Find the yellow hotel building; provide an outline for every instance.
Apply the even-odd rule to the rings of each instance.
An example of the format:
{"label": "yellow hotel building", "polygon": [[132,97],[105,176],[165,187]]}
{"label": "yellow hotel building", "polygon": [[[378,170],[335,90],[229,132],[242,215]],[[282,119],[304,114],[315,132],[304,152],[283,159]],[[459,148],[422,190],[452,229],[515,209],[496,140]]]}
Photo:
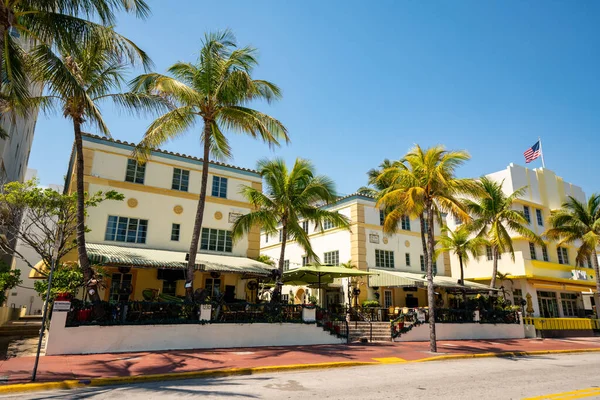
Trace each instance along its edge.
{"label": "yellow hotel building", "polygon": [[[591,296],[595,289],[595,275],[590,259],[582,265],[576,265],[577,244],[560,246],[555,242],[546,241],[544,246],[534,244],[513,233],[515,256],[514,262],[508,254],[502,254],[498,267],[499,272],[510,275],[505,281],[497,280],[497,287],[502,287],[507,297],[517,305],[530,294],[535,317],[580,317],[592,312]],[[547,221],[551,211],[560,208],[569,195],[581,201],[587,200],[581,187],[566,182],[549,169],[529,169],[511,163],[506,169],[487,175],[490,179],[502,183],[504,192],[510,194],[525,186],[526,192],[516,203],[514,208],[524,213],[529,222],[528,228],[541,236],[549,226]],[[486,254],[477,259],[472,259],[464,269],[466,279],[488,284],[491,278],[492,266],[492,254],[487,248]],[[458,260],[455,256],[451,258],[452,276],[460,276]],[[451,229],[455,229],[459,222],[449,215],[446,222]]]}
{"label": "yellow hotel building", "polygon": [[[97,207],[88,209],[86,224],[91,231],[86,234],[88,255],[93,264],[104,266],[109,273],[100,297],[105,300],[119,301],[148,299],[152,292],[180,296],[185,294],[184,272],[199,196],[203,160],[193,157],[160,150],[153,150],[147,163],[142,165],[132,158],[133,144],[86,134],[83,138],[85,167],[84,176],[85,188],[88,193],[113,190],[125,195],[124,201],[105,201]],[[252,208],[239,193],[243,185],[261,188],[261,178],[256,171],[210,161],[207,197],[199,253],[196,259],[195,289],[206,289],[211,296],[223,294],[226,301],[255,299],[256,292],[248,289],[248,281],[270,275],[271,267],[253,260],[259,253],[259,229],[235,242],[231,241],[231,226],[237,216],[249,212]],[[75,189],[74,153],[70,161],[65,190],[73,193]]]}

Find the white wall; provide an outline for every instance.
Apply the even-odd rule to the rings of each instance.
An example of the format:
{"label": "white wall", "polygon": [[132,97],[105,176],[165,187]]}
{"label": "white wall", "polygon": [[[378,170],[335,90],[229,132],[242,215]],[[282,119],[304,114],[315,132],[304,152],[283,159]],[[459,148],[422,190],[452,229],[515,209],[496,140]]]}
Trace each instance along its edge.
{"label": "white wall", "polygon": [[[507,339],[520,339],[525,338],[525,329],[523,324],[482,324],[476,323],[466,324],[437,323],[436,330],[437,340],[466,340]],[[429,341],[429,326],[427,322],[421,325],[413,328],[408,332],[394,339],[395,342]]]}
{"label": "white wall", "polygon": [[295,323],[271,324],[262,323],[250,324],[219,323],[202,325],[137,325],[115,326],[88,326],[64,328],[67,312],[54,312],[47,342],[46,355],[111,353],[184,349],[253,347],[270,346],[287,346],[346,343],[346,339],[337,337],[312,324]]}

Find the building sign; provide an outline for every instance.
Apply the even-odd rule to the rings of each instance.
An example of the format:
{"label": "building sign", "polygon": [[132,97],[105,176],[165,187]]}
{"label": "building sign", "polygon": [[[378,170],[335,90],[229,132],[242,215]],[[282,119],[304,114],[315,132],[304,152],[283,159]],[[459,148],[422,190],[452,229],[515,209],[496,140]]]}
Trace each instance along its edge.
{"label": "building sign", "polygon": [[377,234],[369,234],[369,242],[372,243],[378,244],[379,242],[379,235]]}
{"label": "building sign", "polygon": [[577,280],[587,280],[587,274],[585,271],[577,270],[571,270],[572,278],[572,279]]}
{"label": "building sign", "polygon": [[53,306],[53,310],[54,312],[59,311],[63,312],[66,311],[70,311],[71,306],[71,302],[69,301],[55,301]]}
{"label": "building sign", "polygon": [[236,220],[243,215],[242,213],[232,212],[229,213],[228,222],[231,223],[235,223]]}

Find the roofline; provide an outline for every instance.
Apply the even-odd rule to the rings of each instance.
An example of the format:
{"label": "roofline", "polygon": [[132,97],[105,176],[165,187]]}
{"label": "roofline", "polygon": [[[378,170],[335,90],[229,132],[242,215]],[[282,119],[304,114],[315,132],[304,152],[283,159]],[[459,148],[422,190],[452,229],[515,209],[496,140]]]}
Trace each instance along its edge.
{"label": "roofline", "polygon": [[[104,137],[88,133],[83,133],[81,138],[85,141],[104,144],[117,148],[134,150],[136,144]],[[203,160],[200,158],[184,154],[176,153],[160,149],[151,149],[151,155],[154,156],[168,158],[177,161],[192,162],[198,165],[203,165]],[[210,160],[209,163],[210,168],[225,170],[233,170],[237,173],[260,178],[260,174],[258,171],[250,169]]]}
{"label": "roofline", "polygon": [[376,202],[375,198],[371,196],[362,193],[357,192],[339,197],[336,201],[325,205],[321,208],[328,208],[337,206],[357,200],[365,200],[371,202]]}

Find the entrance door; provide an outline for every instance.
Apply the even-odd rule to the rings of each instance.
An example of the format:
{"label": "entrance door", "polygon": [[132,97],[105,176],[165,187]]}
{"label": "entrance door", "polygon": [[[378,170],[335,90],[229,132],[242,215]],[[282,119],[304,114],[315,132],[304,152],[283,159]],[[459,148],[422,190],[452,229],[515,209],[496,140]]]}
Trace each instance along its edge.
{"label": "entrance door", "polygon": [[537,291],[538,298],[538,302],[540,310],[540,315],[545,318],[559,318],[558,305],[555,292],[545,291]]}
{"label": "entrance door", "polygon": [[393,302],[392,291],[390,290],[385,290],[384,293],[384,307],[387,308],[388,308],[393,306]]}
{"label": "entrance door", "polygon": [[114,273],[112,275],[109,298],[110,301],[125,302],[129,300],[130,293],[126,293],[128,288],[129,290],[132,285],[132,274],[128,274]]}

